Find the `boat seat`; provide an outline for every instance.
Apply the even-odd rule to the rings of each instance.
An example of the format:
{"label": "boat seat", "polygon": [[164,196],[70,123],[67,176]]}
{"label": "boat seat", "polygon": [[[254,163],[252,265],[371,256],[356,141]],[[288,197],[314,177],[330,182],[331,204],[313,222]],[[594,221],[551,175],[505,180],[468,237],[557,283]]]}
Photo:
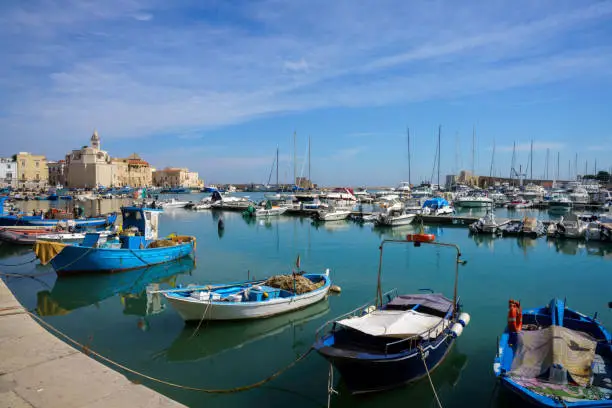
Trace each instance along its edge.
{"label": "boat seat", "polygon": [[98,243],[100,237],[100,233],[86,233],[84,238],[81,244],[81,246],[86,247],[96,247]]}

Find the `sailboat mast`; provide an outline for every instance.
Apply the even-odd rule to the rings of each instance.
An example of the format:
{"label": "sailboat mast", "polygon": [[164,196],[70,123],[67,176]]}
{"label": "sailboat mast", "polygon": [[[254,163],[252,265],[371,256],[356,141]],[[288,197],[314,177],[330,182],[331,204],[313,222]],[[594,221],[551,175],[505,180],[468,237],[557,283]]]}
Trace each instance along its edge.
{"label": "sailboat mast", "polygon": [[296,177],[297,171],[296,167],[297,163],[296,158],[296,132],[294,131],[293,139],[294,145],[293,160],[294,164],[293,178],[293,184],[295,187],[296,183]]}
{"label": "sailboat mast", "polygon": [[440,188],[440,166],[441,146],[441,125],[439,125],[438,142],[438,162],[437,177],[438,191]]}
{"label": "sailboat mast", "polygon": [[490,169],[489,177],[492,177],[493,175],[494,157],[495,155],[495,150],[496,146],[495,143],[495,139],[494,142],[492,154],[491,160]]}
{"label": "sailboat mast", "polygon": [[513,149],[511,163],[510,179],[513,179],[514,174],[515,170],[514,171],[515,166],[516,150],[516,142],[513,142]]}
{"label": "sailboat mast", "polygon": [[276,187],[278,190],[279,186],[279,148],[277,144],[276,155]]}
{"label": "sailboat mast", "polygon": [[473,127],[472,147],[472,168],[471,168],[473,177],[475,174],[475,124]]}
{"label": "sailboat mast", "polygon": [[533,140],[531,140],[530,157],[530,181],[533,181]]}
{"label": "sailboat mast", "polygon": [[311,138],[309,134],[308,143],[308,173],[309,187],[310,189],[312,185],[311,176]]}
{"label": "sailboat mast", "polygon": [[407,128],[407,141],[408,161],[408,182],[410,186],[411,184],[411,161],[410,142],[410,134],[408,126]]}
{"label": "sailboat mast", "polygon": [[545,179],[548,180],[549,178],[549,154],[550,152],[548,147],[546,151],[545,169]]}
{"label": "sailboat mast", "polygon": [[556,175],[557,180],[559,179],[560,175],[560,152],[558,152],[557,157],[557,168]]}

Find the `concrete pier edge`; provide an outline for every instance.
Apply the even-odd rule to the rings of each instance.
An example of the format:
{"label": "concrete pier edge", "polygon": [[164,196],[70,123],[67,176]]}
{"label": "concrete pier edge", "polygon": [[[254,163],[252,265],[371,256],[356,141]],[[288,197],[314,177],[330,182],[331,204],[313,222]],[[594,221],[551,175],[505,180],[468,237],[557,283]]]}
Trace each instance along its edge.
{"label": "concrete pier edge", "polygon": [[52,335],[27,314],[18,312],[24,309],[1,278],[0,281],[0,408],[70,408],[85,407],[89,408],[116,407],[183,407],[185,406],[144,386],[131,382],[123,375],[88,356]]}

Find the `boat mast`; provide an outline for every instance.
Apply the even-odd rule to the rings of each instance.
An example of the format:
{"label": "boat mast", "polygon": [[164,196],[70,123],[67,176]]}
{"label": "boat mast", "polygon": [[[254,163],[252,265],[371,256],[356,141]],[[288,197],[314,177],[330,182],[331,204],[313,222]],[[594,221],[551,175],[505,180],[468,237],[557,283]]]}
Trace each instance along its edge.
{"label": "boat mast", "polygon": [[515,172],[514,167],[515,169],[516,150],[516,142],[513,142],[513,147],[511,163],[510,179],[513,179],[513,176]]}
{"label": "boat mast", "polygon": [[277,144],[276,155],[276,187],[278,191],[279,185],[279,148]]}
{"label": "boat mast", "polygon": [[410,136],[409,127],[407,127],[407,141],[408,161],[408,179],[409,187],[411,184],[411,161],[410,142]]}
{"label": "boat mast", "polygon": [[494,142],[492,154],[491,160],[490,169],[489,177],[491,178],[493,175],[494,158],[496,145],[495,144],[495,139]]}
{"label": "boat mast", "polygon": [[533,182],[533,139],[531,140],[530,157],[530,181]]}
{"label": "boat mast", "polygon": [[472,146],[472,169],[471,167],[472,172],[472,176],[474,176],[475,170],[475,125],[473,125],[473,129]]}
{"label": "boat mast", "polygon": [[578,153],[576,153],[575,156],[574,170],[574,174],[576,181],[578,178],[578,167],[577,169],[578,163]]}
{"label": "boat mast", "polygon": [[296,174],[297,172],[296,167],[297,163],[296,158],[296,132],[294,131],[293,139],[294,145],[293,159],[294,163],[293,176],[293,185],[292,187],[296,185]]}
{"label": "boat mast", "polygon": [[558,152],[557,157],[557,164],[556,179],[559,180],[560,174],[560,166],[559,168],[560,162],[560,152]]}
{"label": "boat mast", "polygon": [[309,134],[308,143],[308,175],[309,185],[309,189],[312,188],[311,175],[311,137]]}
{"label": "boat mast", "polygon": [[550,152],[548,147],[546,151],[545,169],[545,180],[548,180],[549,178],[549,154]]}
{"label": "boat mast", "polygon": [[438,140],[438,153],[437,157],[438,161],[437,178],[438,191],[439,189],[440,191],[440,165],[441,145],[441,125],[439,125]]}

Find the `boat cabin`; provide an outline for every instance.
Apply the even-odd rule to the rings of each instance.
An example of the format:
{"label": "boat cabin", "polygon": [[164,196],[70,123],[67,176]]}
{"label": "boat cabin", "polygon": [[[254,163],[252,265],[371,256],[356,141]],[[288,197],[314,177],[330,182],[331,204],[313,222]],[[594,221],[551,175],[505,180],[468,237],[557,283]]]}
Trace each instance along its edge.
{"label": "boat cabin", "polygon": [[120,238],[122,248],[133,249],[137,249],[143,247],[147,247],[147,244],[158,238],[158,218],[162,210],[142,207],[135,207],[131,206],[121,208],[123,223],[122,225],[123,233]]}

